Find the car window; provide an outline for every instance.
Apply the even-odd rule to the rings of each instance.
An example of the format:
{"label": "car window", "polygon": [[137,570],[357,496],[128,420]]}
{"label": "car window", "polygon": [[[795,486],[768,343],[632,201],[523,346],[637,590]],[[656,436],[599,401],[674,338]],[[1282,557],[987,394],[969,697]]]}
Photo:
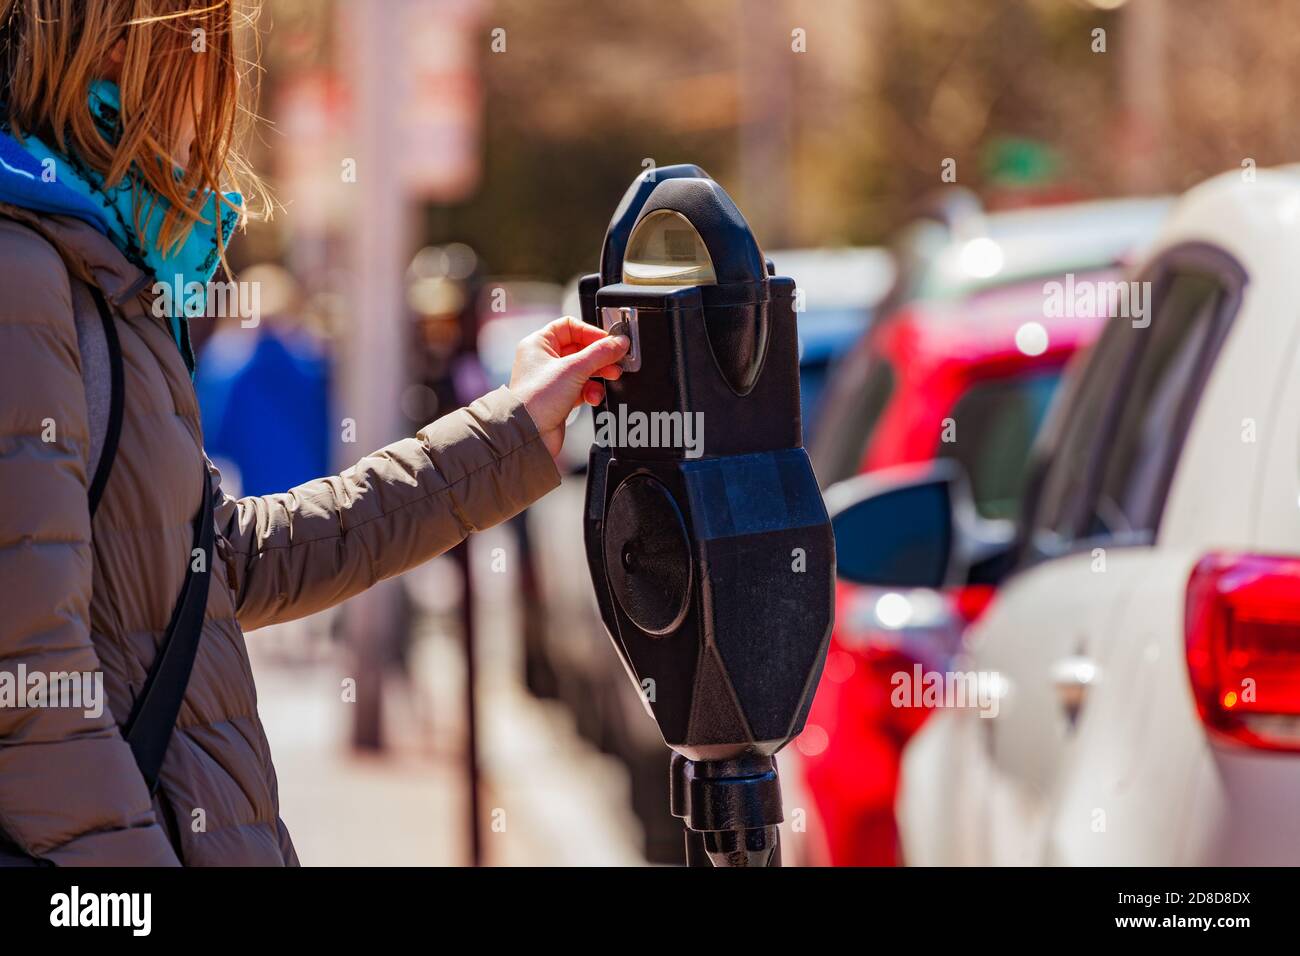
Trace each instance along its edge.
{"label": "car window", "polygon": [[894,370],[887,360],[872,357],[856,392],[847,396],[834,408],[828,403],[825,409],[825,417],[813,446],[812,460],[822,488],[857,475],[868,444],[894,393],[896,379]]}
{"label": "car window", "polygon": [[800,358],[800,391],[804,441],[810,448],[814,443],[813,436],[818,427],[823,399],[828,385],[842,355],[849,355],[854,345],[862,336],[870,321],[870,314],[865,308],[813,308],[798,314]]}
{"label": "car window", "polygon": [[1078,523],[1080,506],[1085,498],[1088,467],[1111,405],[1110,398],[1116,393],[1129,359],[1130,340],[1121,326],[1128,324],[1112,322],[1090,349],[1083,367],[1074,371],[1075,381],[1065,386],[1069,397],[1060,417],[1059,428],[1051,438],[1046,454],[1049,465],[1039,493],[1030,525],[1035,546],[1047,554],[1067,544],[1074,538],[1072,528]]}
{"label": "car window", "polygon": [[828,359],[804,363],[800,366],[800,396],[804,438],[806,445],[812,441],[831,364]]}
{"label": "car window", "polygon": [[1058,434],[1053,436],[1046,471],[1028,517],[1030,555],[1047,556],[1067,550],[1078,540],[1149,540],[1156,531],[1174,467],[1204,381],[1236,308],[1244,278],[1238,265],[1221,253],[1198,245],[1172,250],[1154,273],[1151,322],[1144,328],[1123,317],[1111,319],[1069,396]]}
{"label": "car window", "polygon": [[1013,378],[980,382],[967,389],[952,409],[953,431],[950,441],[940,441],[936,456],[955,459],[962,464],[970,482],[976,508],[981,517],[992,519],[1014,519],[1019,516],[1031,446],[1044,418],[1060,379],[1059,371],[1054,370]]}
{"label": "car window", "polygon": [[1154,531],[1162,508],[1164,467],[1177,455],[1185,429],[1179,411],[1197,397],[1192,386],[1197,367],[1212,332],[1215,316],[1225,290],[1211,275],[1183,274],[1174,276],[1159,307],[1160,323],[1153,322],[1149,337],[1121,403],[1105,469],[1086,529],[1087,537]]}

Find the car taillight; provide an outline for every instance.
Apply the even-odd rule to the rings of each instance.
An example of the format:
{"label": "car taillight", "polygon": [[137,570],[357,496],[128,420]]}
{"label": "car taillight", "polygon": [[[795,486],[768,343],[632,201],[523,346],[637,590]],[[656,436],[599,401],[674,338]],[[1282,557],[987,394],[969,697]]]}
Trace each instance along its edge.
{"label": "car taillight", "polygon": [[1188,583],[1185,618],[1186,652],[1192,688],[1202,720],[1212,730],[1245,744],[1272,749],[1300,750],[1300,558],[1215,553],[1205,557],[1194,567]]}

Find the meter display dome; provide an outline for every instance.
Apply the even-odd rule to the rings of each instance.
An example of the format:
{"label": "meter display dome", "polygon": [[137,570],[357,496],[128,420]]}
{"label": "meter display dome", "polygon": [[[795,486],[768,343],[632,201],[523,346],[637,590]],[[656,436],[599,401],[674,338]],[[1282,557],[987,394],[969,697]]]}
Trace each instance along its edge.
{"label": "meter display dome", "polygon": [[636,226],[629,241],[623,265],[623,282],[636,285],[715,285],[717,280],[711,257],[703,240],[691,222],[678,212],[662,209],[643,217]]}

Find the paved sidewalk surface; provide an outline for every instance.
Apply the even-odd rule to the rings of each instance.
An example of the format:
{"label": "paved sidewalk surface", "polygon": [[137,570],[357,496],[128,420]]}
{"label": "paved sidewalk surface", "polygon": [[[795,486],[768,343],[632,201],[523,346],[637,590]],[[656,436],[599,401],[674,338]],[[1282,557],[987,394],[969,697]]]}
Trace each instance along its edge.
{"label": "paved sidewalk surface", "polygon": [[[417,629],[410,682],[394,678],[384,690],[388,750],[378,755],[356,754],[348,745],[352,705],[343,702],[341,690],[349,659],[344,649],[328,640],[321,622],[253,632],[247,636],[259,690],[259,704],[277,767],[283,816],[305,865],[462,865],[468,860],[463,741],[463,660],[458,641],[437,613],[423,615]],[[487,865],[641,865],[638,824],[630,811],[627,776],[618,762],[597,752],[575,734],[567,712],[556,703],[537,701],[521,686],[515,610],[507,581],[487,581],[480,596],[479,735],[483,776],[484,850]],[[436,568],[412,585],[418,592],[447,572]]]}

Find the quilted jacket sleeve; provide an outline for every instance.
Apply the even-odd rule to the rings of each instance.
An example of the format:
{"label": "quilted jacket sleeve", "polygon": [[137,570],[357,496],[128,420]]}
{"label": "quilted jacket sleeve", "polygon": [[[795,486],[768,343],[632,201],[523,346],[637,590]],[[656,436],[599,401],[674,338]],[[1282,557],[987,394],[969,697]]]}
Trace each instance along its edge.
{"label": "quilted jacket sleeve", "polygon": [[470,533],[503,522],[558,485],[561,478],[525,408],[505,387],[421,429],[416,437],[399,441],[367,456],[340,475],[313,481],[282,494],[237,499],[225,496],[218,509],[218,526],[234,550],[238,616],[246,630],[302,616],[339,602],[453,547]]}
{"label": "quilted jacket sleeve", "polygon": [[87,412],[67,273],[55,249],[31,231],[8,221],[0,222],[0,832],[23,853],[57,864],[176,865],[178,861],[155,818],[144,782],[106,701],[47,698],[39,707],[29,692],[62,674],[90,675],[86,688],[103,675],[88,629],[92,574],[85,452],[88,437]]}

